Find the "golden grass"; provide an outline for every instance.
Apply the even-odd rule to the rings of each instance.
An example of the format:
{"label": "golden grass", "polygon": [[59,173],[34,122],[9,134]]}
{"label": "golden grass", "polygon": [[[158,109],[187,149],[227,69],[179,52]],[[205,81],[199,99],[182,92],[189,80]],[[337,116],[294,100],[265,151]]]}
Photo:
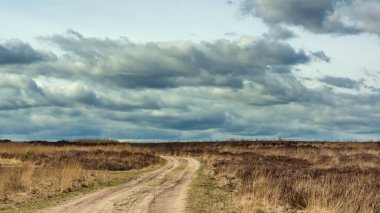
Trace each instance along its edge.
{"label": "golden grass", "polygon": [[87,187],[82,187],[75,190],[69,193],[63,193],[55,194],[51,196],[39,199],[35,201],[22,204],[16,208],[10,208],[0,211],[6,213],[31,213],[47,207],[56,205],[63,202],[67,201],[75,197],[81,196],[85,194],[90,193],[94,191],[108,187],[111,187],[119,185],[129,181],[144,173],[153,171],[158,169],[164,166],[164,162],[162,162],[159,164],[141,169],[134,169],[126,171],[97,171],[95,172],[100,173],[104,176],[107,176],[107,180]]}
{"label": "golden grass", "polygon": [[79,142],[73,143],[0,143],[0,209],[23,205],[27,202],[34,201],[79,189],[111,181],[113,177],[109,171],[126,171],[136,169],[140,169],[154,165],[156,165],[161,162],[160,158],[154,154],[147,153],[146,148],[140,148],[129,145],[131,144],[111,143],[99,143],[99,140],[92,143],[86,142],[84,143]]}
{"label": "golden grass", "polygon": [[73,184],[73,182],[81,179],[82,171],[81,165],[77,162],[73,161],[68,162],[70,163],[65,164],[61,170],[59,175],[60,189],[61,192],[68,191],[70,190],[70,188]]}
{"label": "golden grass", "polygon": [[[204,169],[194,181],[189,196],[189,212],[311,212],[340,212],[344,213],[369,212],[380,212],[380,143],[336,143],[268,141],[269,142],[236,142],[214,143],[162,144],[144,145],[164,153],[169,153],[177,155],[195,156],[202,159]],[[232,196],[222,196],[227,193]]]}
{"label": "golden grass", "polygon": [[[255,210],[266,212],[270,211],[287,212],[374,212],[380,212],[380,155],[369,155],[367,149],[345,149],[343,144],[339,149],[332,149],[328,147],[322,147],[317,150],[313,148],[301,147],[294,149],[290,147],[274,147],[270,149],[261,147],[253,147],[250,153],[245,153],[243,157],[238,153],[229,155],[224,154],[213,158],[209,163],[218,174],[219,179],[224,177],[237,179],[238,183],[234,195],[235,199],[227,204],[234,210],[240,212],[248,212]],[[375,148],[372,152],[379,153]],[[251,150],[247,148],[244,152]]]}
{"label": "golden grass", "polygon": [[0,203],[13,205],[37,198],[44,198],[92,185],[109,180],[106,171],[111,170],[117,171],[142,168],[159,163],[158,154],[188,156],[196,157],[202,161],[202,167],[192,185],[189,196],[188,208],[189,212],[255,212],[259,213],[268,212],[348,212],[380,212],[380,143],[285,142],[287,141],[202,143],[122,144],[114,142],[86,141],[82,143],[59,143],[53,146],[39,143],[29,144],[8,143],[0,144]]}

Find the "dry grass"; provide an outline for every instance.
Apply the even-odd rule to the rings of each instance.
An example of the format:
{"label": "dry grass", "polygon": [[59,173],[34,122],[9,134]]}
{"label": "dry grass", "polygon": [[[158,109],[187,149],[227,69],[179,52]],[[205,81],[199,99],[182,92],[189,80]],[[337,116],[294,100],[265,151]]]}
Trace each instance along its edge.
{"label": "dry grass", "polygon": [[84,143],[80,142],[74,143],[54,143],[0,143],[0,209],[48,197],[78,189],[82,187],[87,187],[113,180],[108,171],[125,171],[133,169],[139,169],[157,164],[162,160],[156,155],[148,153],[146,148],[140,148],[126,144],[122,144],[114,142],[94,141],[95,142],[85,141]]}
{"label": "dry grass", "polygon": [[287,142],[283,141],[252,142],[194,143],[129,144],[99,141],[86,141],[78,144],[59,143],[52,145],[37,143],[30,144],[0,143],[0,200],[2,204],[20,202],[64,192],[107,180],[106,170],[125,170],[141,168],[159,163],[158,154],[190,156],[198,157],[202,162],[202,167],[193,183],[189,198],[189,212],[301,212],[339,212],[346,213],[367,212],[380,213],[380,143]]}
{"label": "dry grass", "polygon": [[81,165],[77,162],[73,161],[68,162],[70,163],[65,164],[61,170],[59,175],[60,189],[61,192],[68,191],[73,184],[74,181],[79,180],[81,179],[82,171]]}
{"label": "dry grass", "polygon": [[270,142],[237,142],[215,143],[165,144],[153,144],[149,145],[153,150],[178,155],[190,155],[200,157],[205,167],[196,180],[189,202],[191,206],[190,212],[204,212],[211,209],[215,212],[340,212],[344,213],[365,212],[380,212],[380,143],[333,143],[268,141]]}

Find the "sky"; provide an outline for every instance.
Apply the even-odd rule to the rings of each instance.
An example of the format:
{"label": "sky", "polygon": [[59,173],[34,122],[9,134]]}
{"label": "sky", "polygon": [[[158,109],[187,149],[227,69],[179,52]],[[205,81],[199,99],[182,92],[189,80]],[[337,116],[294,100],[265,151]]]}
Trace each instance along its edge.
{"label": "sky", "polygon": [[130,140],[218,140],[241,139],[346,140],[379,140],[380,134],[380,0],[229,0],[190,1],[184,0],[149,0],[132,1],[110,0],[49,0],[22,1],[0,0],[0,138],[16,140],[53,140],[87,138],[104,138]]}

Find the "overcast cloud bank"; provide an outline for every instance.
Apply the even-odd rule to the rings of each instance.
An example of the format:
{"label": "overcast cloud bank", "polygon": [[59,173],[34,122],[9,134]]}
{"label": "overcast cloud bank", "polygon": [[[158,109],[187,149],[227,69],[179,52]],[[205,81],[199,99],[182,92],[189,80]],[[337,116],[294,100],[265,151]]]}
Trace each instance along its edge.
{"label": "overcast cloud bank", "polygon": [[0,67],[0,115],[2,119],[0,137],[24,139],[53,139],[87,137],[102,137],[148,139],[152,138],[167,139],[194,139],[255,137],[280,137],[314,139],[357,138],[368,138],[379,134],[377,127],[380,123],[378,106],[380,99],[378,93],[355,94],[338,92],[333,87],[360,90],[363,83],[350,79],[327,76],[319,80],[326,85],[311,89],[304,85],[294,74],[294,69],[298,66],[320,61],[329,62],[328,56],[322,50],[296,50],[284,41],[266,39],[266,35],[260,38],[243,37],[235,41],[221,40],[197,43],[186,42],[146,43],[134,43],[125,39],[116,40],[85,37],[71,30],[66,33],[43,37],[39,39],[59,50],[57,56],[41,57],[47,54],[24,43],[20,45],[28,50],[22,54],[18,54],[19,59],[11,58]]}

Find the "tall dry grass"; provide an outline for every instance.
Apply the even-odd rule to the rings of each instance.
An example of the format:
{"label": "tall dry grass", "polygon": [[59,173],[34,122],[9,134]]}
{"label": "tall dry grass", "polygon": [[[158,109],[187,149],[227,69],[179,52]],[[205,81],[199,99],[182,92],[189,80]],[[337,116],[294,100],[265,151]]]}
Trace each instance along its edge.
{"label": "tall dry grass", "polygon": [[344,144],[331,147],[316,144],[312,147],[302,146],[295,147],[289,146],[269,147],[263,146],[253,146],[239,153],[236,149],[234,154],[219,154],[210,158],[204,157],[219,178],[227,177],[235,179],[238,183],[235,189],[233,198],[226,203],[230,210],[240,212],[320,212],[340,212],[344,213],[367,212],[380,212],[380,151],[375,145],[373,150],[359,147],[355,149],[347,148]]}
{"label": "tall dry grass", "polygon": [[[145,145],[153,150],[168,154],[197,156],[202,160],[206,168],[202,178],[209,180],[203,182],[202,188],[209,188],[220,193],[211,193],[204,190],[204,194],[197,195],[214,202],[208,203],[214,208],[215,212],[244,212],[248,213],[255,212],[319,212],[356,213],[360,212],[367,213],[380,213],[380,143],[293,142],[279,141],[255,141],[253,142],[194,143],[151,144]],[[201,208],[193,212],[202,212]]]}
{"label": "tall dry grass", "polygon": [[0,209],[8,205],[12,205],[71,191],[75,189],[109,181],[109,177],[105,171],[123,171],[133,169],[138,169],[156,164],[160,162],[160,158],[156,155],[147,152],[146,148],[141,148],[126,144],[104,141],[88,141],[73,143],[44,143],[40,142],[32,143],[0,143]]}
{"label": "tall dry grass", "polygon": [[64,165],[60,172],[59,176],[60,182],[60,192],[69,191],[74,182],[81,179],[82,171],[81,165],[77,162],[73,161],[70,161],[70,162]]}

